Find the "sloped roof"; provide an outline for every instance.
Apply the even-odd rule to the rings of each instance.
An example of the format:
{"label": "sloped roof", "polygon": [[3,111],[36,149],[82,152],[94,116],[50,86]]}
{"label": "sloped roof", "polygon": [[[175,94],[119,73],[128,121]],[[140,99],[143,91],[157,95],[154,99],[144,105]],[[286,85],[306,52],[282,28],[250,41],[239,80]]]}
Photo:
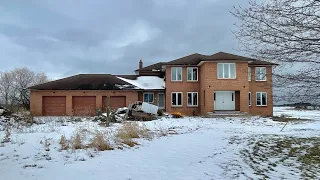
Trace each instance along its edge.
{"label": "sloped roof", "polygon": [[163,65],[167,63],[165,62],[159,62],[154,64],[138,69],[134,71],[151,71],[155,69],[156,70],[161,70],[162,66]]}
{"label": "sloped roof", "polygon": [[204,55],[196,53],[168,62],[166,65],[196,65],[200,63],[202,61],[222,61],[226,60],[226,61],[230,60],[243,61],[249,61],[249,64],[253,64],[258,63],[256,64],[272,65],[276,65],[276,64],[268,62],[246,57],[232,54],[223,52],[218,52],[218,53],[211,55]]}
{"label": "sloped roof", "polygon": [[[107,74],[77,74],[79,75],[72,76],[65,78],[53,81],[38,85],[30,87],[28,88],[30,89],[43,90],[114,90],[133,89],[137,89],[137,87],[127,82],[120,79],[113,75]],[[123,75],[127,78],[129,78],[129,76]]]}
{"label": "sloped roof", "polygon": [[140,89],[149,90],[156,90],[165,89],[165,82],[164,78],[161,78],[157,76],[140,76],[133,80],[132,79],[128,79],[121,77],[117,77],[120,78],[122,80],[127,82],[135,86]]}

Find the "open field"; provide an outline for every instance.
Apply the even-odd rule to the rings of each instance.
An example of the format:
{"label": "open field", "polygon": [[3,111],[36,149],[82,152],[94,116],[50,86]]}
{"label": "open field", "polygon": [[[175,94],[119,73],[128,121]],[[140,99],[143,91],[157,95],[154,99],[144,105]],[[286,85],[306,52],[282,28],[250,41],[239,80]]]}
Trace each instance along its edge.
{"label": "open field", "polygon": [[[165,118],[148,122],[113,124],[110,128],[103,127],[89,119],[82,119],[80,123],[68,118],[39,118],[46,123],[27,127],[0,127],[0,141],[8,140],[0,144],[0,173],[2,179],[71,179],[117,179],[124,180],[147,179],[176,179],[190,180],[199,179],[288,179],[320,179],[320,111],[298,111],[285,107],[276,107],[274,115],[282,117],[276,121],[271,118],[264,118],[256,116],[250,117],[215,118],[186,117],[181,119]],[[281,130],[288,120],[289,121],[285,128]]]}

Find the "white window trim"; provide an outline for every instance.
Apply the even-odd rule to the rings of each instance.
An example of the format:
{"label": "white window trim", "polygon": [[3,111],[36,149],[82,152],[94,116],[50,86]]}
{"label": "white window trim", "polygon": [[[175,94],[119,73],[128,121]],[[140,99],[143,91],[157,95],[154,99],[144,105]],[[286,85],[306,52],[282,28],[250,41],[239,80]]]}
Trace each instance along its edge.
{"label": "white window trim", "polygon": [[[256,106],[262,107],[266,107],[268,103],[268,99],[267,92],[257,92],[256,93]],[[261,94],[260,99],[261,97],[261,104],[262,104],[262,94],[261,93],[265,93],[266,95],[266,105],[262,105],[258,105],[257,102],[258,95],[257,94],[259,93]]]}
{"label": "white window trim", "polygon": [[[265,67],[255,67],[255,81],[267,81],[267,68]],[[264,68],[266,73],[265,75],[265,79],[263,80],[257,80],[257,69],[259,68]]]}
{"label": "white window trim", "polygon": [[153,94],[153,98],[152,102],[147,102],[148,103],[154,103],[154,97],[155,99],[154,94],[155,93],[149,92],[144,92],[143,95],[143,102],[146,102],[145,99],[145,94]]}
{"label": "white window trim", "polygon": [[[171,75],[171,81],[175,82],[179,81],[178,82],[183,80],[183,71],[182,67],[171,67],[171,73],[170,71]],[[177,80],[178,75],[177,77],[177,70],[175,75],[176,76],[176,80],[173,80],[172,71],[173,68],[181,69],[181,80]]]}
{"label": "white window trim", "polygon": [[[171,102],[171,106],[174,107],[182,107],[183,105],[183,93],[181,92],[171,92],[171,98],[170,96]],[[173,105],[172,102],[172,95],[175,94],[176,94],[176,99],[177,99],[178,95],[177,94],[180,93],[181,93],[181,105]],[[178,103],[178,100],[177,101]]]}
{"label": "white window trim", "polygon": [[[220,79],[236,79],[236,63],[217,63],[217,78]],[[219,78],[219,67],[218,69],[219,65],[219,64],[223,64],[223,77],[224,75],[224,65],[227,64],[229,65],[229,77],[231,77],[230,64],[234,64],[235,70],[235,77],[233,78]]]}
{"label": "white window trim", "polygon": [[250,98],[250,101],[249,99],[248,97],[249,102],[249,106],[252,106],[252,95],[250,91],[248,94]]}
{"label": "white window trim", "polygon": [[[190,82],[194,82],[198,81],[198,73],[199,75],[198,71],[198,67],[188,67],[187,70],[187,81]],[[193,71],[193,69],[197,69],[197,79],[195,80],[191,80],[188,79],[189,76],[188,75],[189,69],[191,69],[193,73]],[[192,72],[191,76],[192,74],[191,78],[192,76],[192,79],[193,79],[193,74]]]}
{"label": "white window trim", "polygon": [[250,67],[248,67],[248,81],[251,81],[252,77],[252,68]]}
{"label": "white window trim", "polygon": [[[190,107],[198,107],[199,98],[198,93],[199,92],[187,92],[187,106]],[[188,102],[188,95],[190,94],[197,94],[197,105],[189,105]],[[191,99],[192,101],[193,104],[193,98]]]}
{"label": "white window trim", "polygon": [[159,105],[159,98],[160,100],[159,95],[162,94],[164,95],[164,106],[162,107],[159,106],[160,109],[164,109],[165,107],[165,93],[158,93],[158,104],[156,105]]}

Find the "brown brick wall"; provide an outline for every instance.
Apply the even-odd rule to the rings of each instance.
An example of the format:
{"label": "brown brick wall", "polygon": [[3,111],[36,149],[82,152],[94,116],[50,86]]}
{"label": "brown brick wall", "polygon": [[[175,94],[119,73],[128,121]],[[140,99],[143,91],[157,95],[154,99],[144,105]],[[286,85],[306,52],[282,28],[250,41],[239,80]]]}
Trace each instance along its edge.
{"label": "brown brick wall", "polygon": [[[250,86],[249,91],[251,92],[252,104],[249,108],[249,113],[255,115],[259,115],[272,116],[273,114],[273,101],[272,82],[272,68],[271,66],[267,66],[267,81],[255,81],[255,67],[260,67],[258,66],[252,66],[251,68],[251,72],[252,76],[251,81],[249,81]],[[256,92],[266,92],[267,94],[267,105],[266,107],[262,106],[256,106]],[[262,67],[266,67],[264,66],[259,66]]]}
{"label": "brown brick wall", "polygon": [[41,116],[42,114],[42,97],[45,96],[66,96],[66,115],[73,115],[72,106],[72,97],[75,96],[96,96],[96,107],[100,109],[102,108],[102,96],[126,96],[126,105],[127,105],[134,102],[138,100],[138,93],[135,91],[83,91],[79,90],[65,91],[55,91],[35,90],[31,90],[30,101],[30,110],[32,115],[37,116]]}
{"label": "brown brick wall", "polygon": [[[179,81],[175,82],[171,81],[171,66],[167,66],[166,69],[166,110],[169,112],[174,112],[178,111],[183,113],[185,114],[192,115],[194,111],[197,114],[201,113],[200,112],[200,106],[196,107],[188,107],[187,104],[187,92],[198,92],[198,99],[200,94],[199,89],[200,91],[200,89],[199,76],[198,79],[198,81],[194,82],[188,82],[187,79],[187,67],[182,67],[182,81]],[[183,101],[182,102],[182,107],[172,107],[171,104],[171,93],[173,92],[182,92]],[[198,77],[199,75],[200,76],[199,68],[198,70]],[[200,99],[199,99],[198,104],[199,105],[200,103]],[[180,67],[182,66],[178,66],[176,67]]]}

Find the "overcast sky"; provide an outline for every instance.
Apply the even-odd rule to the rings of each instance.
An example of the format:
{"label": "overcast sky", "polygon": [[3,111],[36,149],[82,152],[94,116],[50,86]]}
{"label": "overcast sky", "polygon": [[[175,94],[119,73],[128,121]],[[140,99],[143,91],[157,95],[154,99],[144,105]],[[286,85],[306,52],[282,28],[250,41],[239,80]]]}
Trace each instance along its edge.
{"label": "overcast sky", "polygon": [[4,71],[19,67],[28,67],[37,72],[44,71],[52,78],[59,78],[80,73],[100,73],[123,74],[133,74],[133,70],[137,69],[139,59],[142,58],[145,66],[160,61],[168,61],[194,53],[212,54],[220,51],[224,51],[244,55],[236,50],[237,42],[232,36],[231,31],[236,20],[229,12],[234,4],[246,6],[248,0],[134,0],[49,0],[0,0],[0,71]]}

